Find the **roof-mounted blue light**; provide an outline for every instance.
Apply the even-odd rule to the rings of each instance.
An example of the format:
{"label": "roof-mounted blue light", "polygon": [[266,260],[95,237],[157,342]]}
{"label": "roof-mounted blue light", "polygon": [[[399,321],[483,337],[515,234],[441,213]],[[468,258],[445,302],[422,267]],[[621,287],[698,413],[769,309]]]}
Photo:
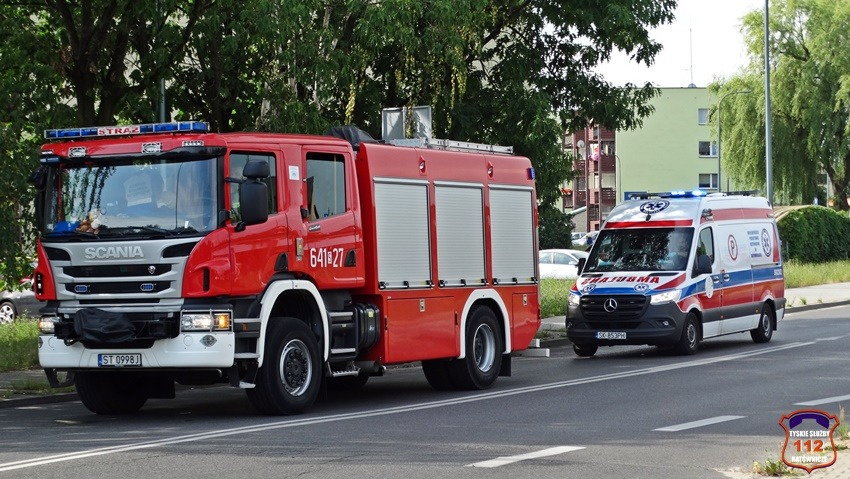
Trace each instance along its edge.
{"label": "roof-mounted blue light", "polygon": [[701,197],[706,196],[707,192],[703,190],[697,189],[689,191],[680,190],[676,191],[672,191],[668,193],[663,193],[659,194],[660,197],[667,198],[688,198]]}
{"label": "roof-mounted blue light", "polygon": [[125,136],[145,134],[164,133],[203,133],[209,131],[209,126],[206,122],[190,121],[185,121],[181,122],[160,123],[133,125],[126,125],[59,129],[45,130],[44,135],[46,139],[84,138],[91,137]]}

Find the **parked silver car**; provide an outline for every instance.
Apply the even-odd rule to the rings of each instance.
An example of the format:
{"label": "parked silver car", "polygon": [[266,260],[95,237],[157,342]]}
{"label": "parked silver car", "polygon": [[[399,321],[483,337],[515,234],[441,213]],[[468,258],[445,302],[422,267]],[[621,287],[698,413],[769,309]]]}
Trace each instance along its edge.
{"label": "parked silver car", "polygon": [[21,286],[26,289],[18,291],[3,291],[0,295],[0,323],[9,323],[15,320],[20,316],[36,317],[42,304],[36,299],[31,287],[31,281],[28,277],[21,281]]}

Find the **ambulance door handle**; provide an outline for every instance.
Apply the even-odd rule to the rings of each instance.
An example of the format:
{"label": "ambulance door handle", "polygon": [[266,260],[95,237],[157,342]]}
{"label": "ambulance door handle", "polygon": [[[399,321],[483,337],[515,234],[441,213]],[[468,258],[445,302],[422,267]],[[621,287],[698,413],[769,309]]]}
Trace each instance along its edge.
{"label": "ambulance door handle", "polygon": [[723,277],[724,282],[728,282],[730,279],[730,275],[728,274],[724,274]]}

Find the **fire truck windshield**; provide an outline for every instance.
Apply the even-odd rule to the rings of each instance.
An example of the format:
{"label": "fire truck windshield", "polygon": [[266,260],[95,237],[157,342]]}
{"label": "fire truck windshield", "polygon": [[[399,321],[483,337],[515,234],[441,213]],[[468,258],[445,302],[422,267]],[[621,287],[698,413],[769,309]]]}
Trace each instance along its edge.
{"label": "fire truck windshield", "polygon": [[115,236],[135,236],[140,237],[185,234],[203,234],[216,228],[220,186],[217,173],[220,162],[218,158],[190,159],[141,159],[113,161],[105,160],[79,165],[61,165],[50,169],[45,191],[42,232],[47,237],[80,237],[103,238]]}
{"label": "fire truck windshield", "polygon": [[605,229],[599,234],[583,272],[632,271],[683,271],[687,268],[694,228],[642,228],[640,229]]}

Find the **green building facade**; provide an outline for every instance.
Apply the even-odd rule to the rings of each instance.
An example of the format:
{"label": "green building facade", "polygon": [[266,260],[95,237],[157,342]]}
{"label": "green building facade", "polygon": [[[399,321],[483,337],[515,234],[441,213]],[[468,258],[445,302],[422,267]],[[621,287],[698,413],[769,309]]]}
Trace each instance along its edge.
{"label": "green building facade", "polygon": [[[717,192],[718,182],[718,163],[716,137],[709,126],[709,110],[716,100],[706,88],[661,88],[661,94],[650,101],[656,110],[643,120],[643,127],[633,130],[616,132],[616,181],[617,203],[622,202],[631,192],[663,192],[667,191],[700,189]],[[721,174],[722,190],[727,190],[727,178]]]}

